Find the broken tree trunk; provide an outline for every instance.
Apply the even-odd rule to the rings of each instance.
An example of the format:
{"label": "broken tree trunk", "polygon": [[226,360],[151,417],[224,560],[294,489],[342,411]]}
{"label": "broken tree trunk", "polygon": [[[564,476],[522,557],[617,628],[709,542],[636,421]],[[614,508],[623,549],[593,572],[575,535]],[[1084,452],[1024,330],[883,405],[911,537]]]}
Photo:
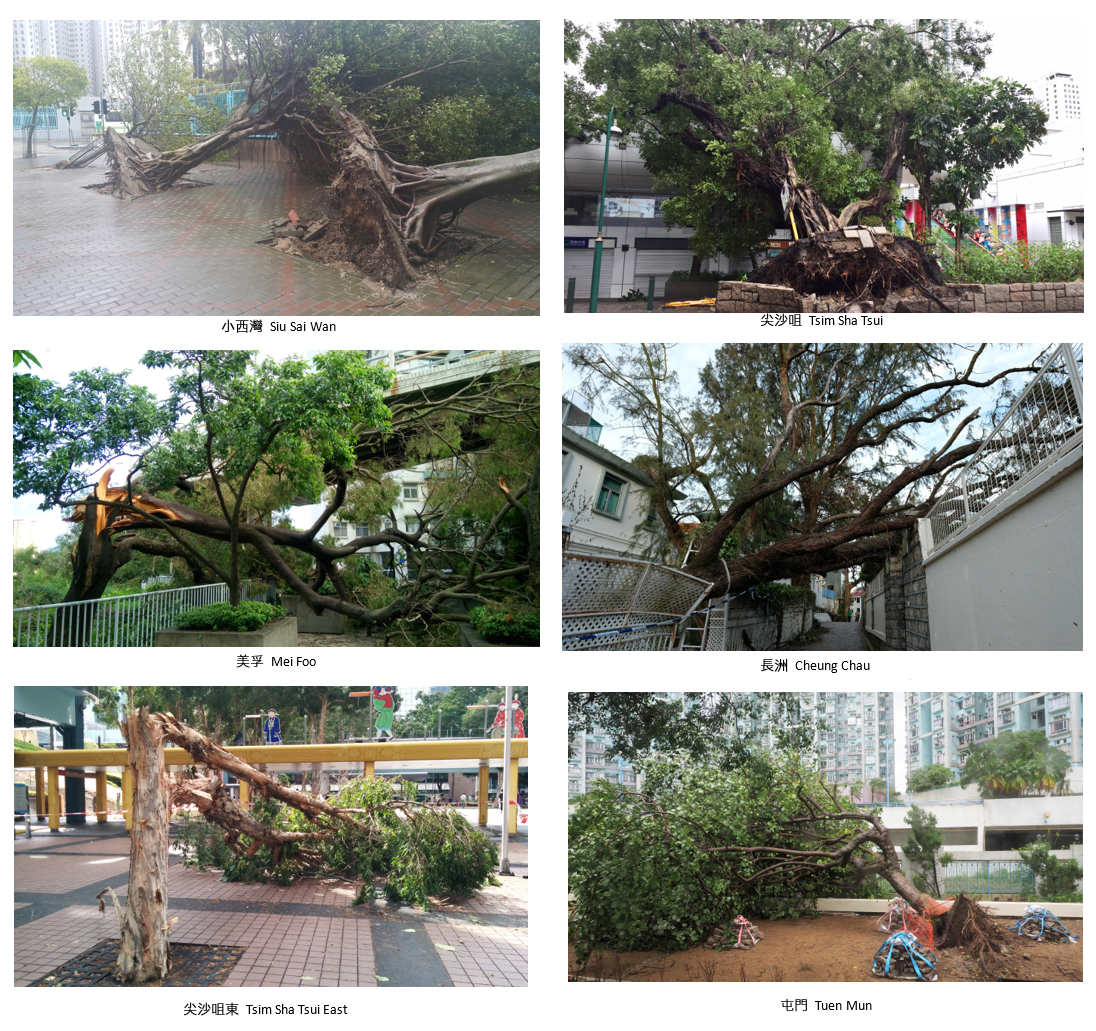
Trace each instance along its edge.
{"label": "broken tree trunk", "polygon": [[168,912],[169,786],[164,769],[164,736],[158,717],[143,708],[124,719],[122,726],[128,749],[127,763],[134,788],[128,890],[125,910],[121,923],[121,945],[114,979],[124,983],[141,983],[160,980],[170,971],[170,957]]}
{"label": "broken tree trunk", "polygon": [[123,137],[108,127],[104,141],[110,166],[109,179],[114,197],[131,199],[168,188],[189,171],[219,152],[251,135],[271,132],[275,124],[295,99],[295,75],[288,69],[275,81],[264,75],[250,85],[245,100],[236,108],[223,128],[189,146],[163,153],[134,137]]}
{"label": "broken tree trunk", "polygon": [[[476,200],[503,192],[539,175],[539,150],[510,155],[485,157],[428,167],[404,163],[377,145],[375,135],[359,118],[340,105],[332,103],[329,110],[333,120],[340,126],[341,147],[336,151],[337,173],[329,189],[342,217],[337,236],[328,231],[324,240],[339,260],[349,261],[393,288],[404,288],[416,277],[415,269],[435,254],[443,241],[445,229],[454,224],[461,211]],[[317,143],[329,164],[330,143]]]}

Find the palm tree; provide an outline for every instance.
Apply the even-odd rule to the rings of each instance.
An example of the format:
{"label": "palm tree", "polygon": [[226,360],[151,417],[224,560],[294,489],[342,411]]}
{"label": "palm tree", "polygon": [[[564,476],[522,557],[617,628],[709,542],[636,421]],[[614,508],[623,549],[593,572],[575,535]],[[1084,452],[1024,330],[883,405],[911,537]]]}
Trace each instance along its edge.
{"label": "palm tree", "polygon": [[977,783],[983,798],[1021,797],[1025,795],[1068,794],[1070,758],[1057,748],[1050,746],[1042,731],[1008,732],[969,750],[960,778],[961,786]]}

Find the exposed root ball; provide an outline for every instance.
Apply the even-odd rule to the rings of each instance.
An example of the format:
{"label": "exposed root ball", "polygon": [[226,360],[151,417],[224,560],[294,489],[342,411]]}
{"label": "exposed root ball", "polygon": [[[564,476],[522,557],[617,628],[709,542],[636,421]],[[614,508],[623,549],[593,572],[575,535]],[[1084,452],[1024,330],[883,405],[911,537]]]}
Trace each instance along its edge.
{"label": "exposed root ball", "polygon": [[[916,242],[908,238],[862,231],[859,236],[840,231],[821,234],[796,242],[749,277],[751,282],[787,286],[804,295],[815,294],[819,296],[840,295],[849,301],[885,298],[895,290],[916,285],[944,285],[944,279],[938,263]],[[863,247],[860,236],[870,240],[873,246]]]}
{"label": "exposed root ball", "polygon": [[973,959],[980,962],[990,971],[999,971],[1002,966],[1002,958],[1008,938],[1004,930],[996,924],[982,907],[961,893],[950,910],[943,919],[943,932],[937,936],[936,944],[938,949],[964,948]]}

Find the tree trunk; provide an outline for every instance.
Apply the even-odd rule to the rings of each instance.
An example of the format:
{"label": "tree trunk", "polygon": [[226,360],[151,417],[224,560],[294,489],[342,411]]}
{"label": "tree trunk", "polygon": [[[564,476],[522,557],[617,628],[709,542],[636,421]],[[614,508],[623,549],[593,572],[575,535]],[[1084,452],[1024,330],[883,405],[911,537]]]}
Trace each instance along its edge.
{"label": "tree trunk", "polygon": [[343,216],[338,257],[358,264],[367,272],[394,288],[403,288],[415,278],[415,269],[436,253],[442,242],[445,229],[455,223],[461,211],[474,201],[504,191],[536,176],[539,171],[539,150],[520,154],[478,158],[429,167],[405,164],[378,146],[374,134],[362,121],[339,104],[331,104],[331,113],[342,127],[342,146],[337,152],[337,173],[330,191]]}
{"label": "tree trunk", "polygon": [[160,723],[145,707],[128,716],[121,725],[127,743],[129,772],[134,786],[128,893],[121,931],[121,945],[115,979],[123,983],[140,983],[161,980],[170,970],[168,909],[169,789],[163,762],[164,737]]}
{"label": "tree trunk", "polygon": [[[168,188],[189,171],[221,151],[251,135],[271,132],[278,120],[295,99],[295,79],[291,72],[285,72],[274,82],[264,75],[249,87],[246,98],[235,110],[224,128],[187,147],[163,153],[136,138],[121,137],[112,127],[107,129],[104,141],[111,167],[109,177],[114,197],[131,199]],[[258,110],[251,110],[258,103]]]}

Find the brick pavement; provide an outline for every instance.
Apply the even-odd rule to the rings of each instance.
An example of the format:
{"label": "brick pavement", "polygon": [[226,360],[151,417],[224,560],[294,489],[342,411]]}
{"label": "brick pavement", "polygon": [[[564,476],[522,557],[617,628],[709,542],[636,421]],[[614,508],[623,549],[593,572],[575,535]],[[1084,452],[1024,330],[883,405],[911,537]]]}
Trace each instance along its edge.
{"label": "brick pavement", "polygon": [[43,148],[36,159],[14,159],[14,313],[45,315],[187,315],[242,316],[539,314],[539,206],[496,198],[476,202],[462,213],[460,227],[483,238],[484,247],[447,267],[440,278],[396,294],[332,268],[255,245],[267,233],[267,222],[293,208],[307,217],[321,187],[281,164],[206,165],[199,172],[215,185],[123,202],[80,188],[104,180],[103,167],[58,171],[46,168],[64,155]]}
{"label": "brick pavement", "polygon": [[[384,987],[423,983],[460,986],[526,986],[528,981],[528,879],[528,844],[516,841],[508,849],[515,876],[468,899],[434,899],[428,913],[382,903],[352,907],[361,883],[340,878],[303,878],[286,887],[221,882],[217,873],[200,873],[175,863],[170,867],[168,891],[175,943],[242,946],[246,950],[224,986],[279,987],[378,986],[379,973]],[[110,902],[102,913],[91,901],[97,890],[109,884],[124,897],[128,872],[128,838],[114,826],[81,828],[72,841],[45,834],[33,843],[60,846],[38,854],[21,851],[15,856],[15,985],[25,986],[105,939],[117,937],[117,922]],[[373,929],[378,920],[386,927],[424,933],[430,944],[413,980],[411,965],[392,949],[375,950]]]}

